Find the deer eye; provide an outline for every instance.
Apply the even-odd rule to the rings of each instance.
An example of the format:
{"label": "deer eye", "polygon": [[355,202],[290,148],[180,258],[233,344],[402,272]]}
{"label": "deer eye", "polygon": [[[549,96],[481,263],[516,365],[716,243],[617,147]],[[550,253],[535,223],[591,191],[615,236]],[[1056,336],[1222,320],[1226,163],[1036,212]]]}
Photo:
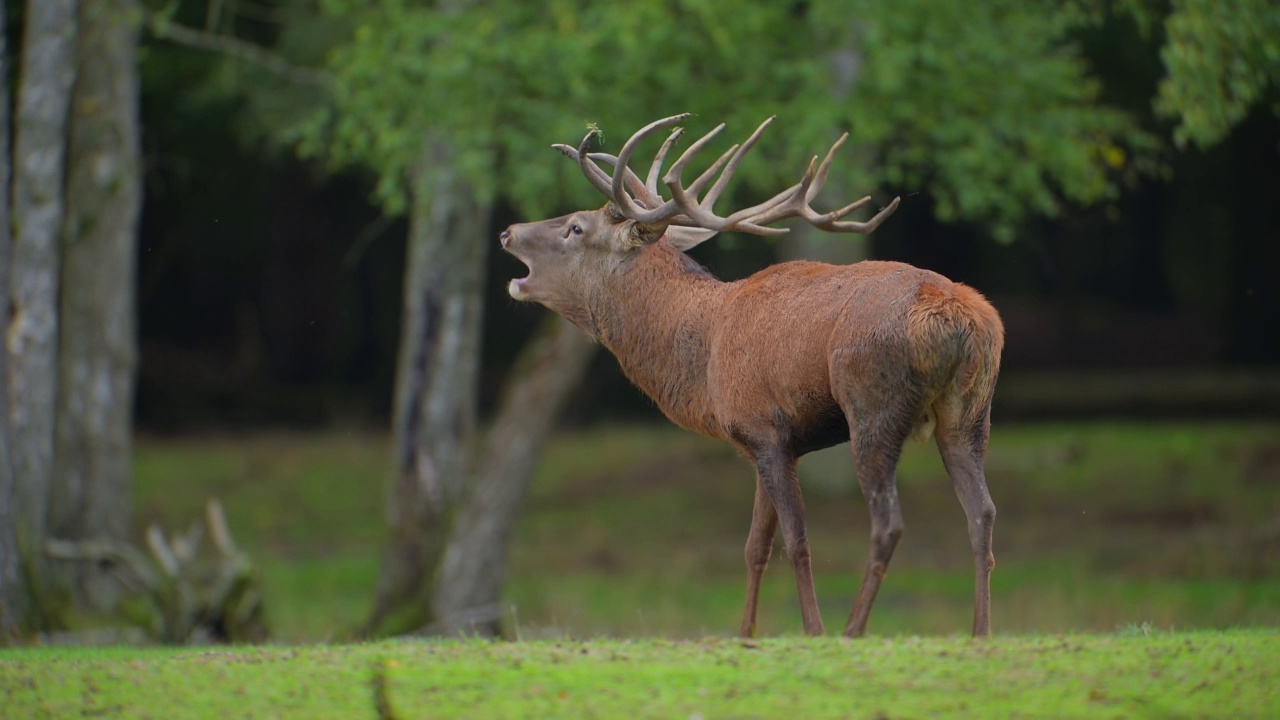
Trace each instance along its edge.
{"label": "deer eye", "polygon": [[581,235],[583,231],[582,227],[575,223],[570,226],[570,231],[575,235]]}

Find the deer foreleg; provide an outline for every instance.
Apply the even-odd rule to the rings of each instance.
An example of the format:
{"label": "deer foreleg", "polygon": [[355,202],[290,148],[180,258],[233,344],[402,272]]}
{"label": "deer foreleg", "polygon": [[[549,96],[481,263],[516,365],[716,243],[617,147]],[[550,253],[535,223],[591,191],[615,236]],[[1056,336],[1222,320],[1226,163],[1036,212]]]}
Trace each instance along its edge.
{"label": "deer foreleg", "polygon": [[780,453],[770,453],[756,460],[761,483],[776,511],[779,525],[782,531],[785,548],[794,573],[805,633],[812,636],[822,635],[824,631],[813,582],[810,549],[805,527],[804,507],[796,472],[796,459]]}

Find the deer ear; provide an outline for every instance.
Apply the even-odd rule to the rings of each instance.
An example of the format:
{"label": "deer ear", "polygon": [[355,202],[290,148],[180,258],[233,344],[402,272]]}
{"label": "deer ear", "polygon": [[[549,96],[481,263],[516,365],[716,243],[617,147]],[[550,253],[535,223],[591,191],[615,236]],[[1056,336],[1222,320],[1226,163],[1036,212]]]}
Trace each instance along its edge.
{"label": "deer ear", "polygon": [[717,231],[708,229],[673,226],[668,229],[667,234],[668,241],[677,249],[683,252],[692,248],[716,235]]}
{"label": "deer ear", "polygon": [[661,238],[664,233],[668,232],[668,225],[662,223],[654,224],[635,222],[631,228],[629,238],[629,244],[634,247],[639,247],[645,245],[651,244]]}

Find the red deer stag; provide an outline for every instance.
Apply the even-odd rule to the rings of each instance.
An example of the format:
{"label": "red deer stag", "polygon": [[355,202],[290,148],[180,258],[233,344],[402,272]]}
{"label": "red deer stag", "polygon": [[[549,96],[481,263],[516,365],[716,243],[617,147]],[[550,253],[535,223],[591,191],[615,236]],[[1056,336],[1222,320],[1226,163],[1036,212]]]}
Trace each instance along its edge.
{"label": "red deer stag", "polygon": [[[803,454],[851,440],[857,478],[871,515],[868,565],[844,633],[863,636],[873,602],[904,526],[894,474],[905,439],[934,437],[965,513],[975,568],[974,636],[989,635],[989,576],[994,565],[992,534],[996,511],[985,484],[983,465],[989,434],[989,414],[1004,339],[998,312],[976,291],[933,272],[896,262],[866,261],[844,266],[802,261],[784,262],[737,282],[719,282],[682,252],[719,232],[735,231],[767,236],[787,231],[768,225],[795,216],[826,232],[870,233],[898,207],[898,198],[865,223],[840,219],[870,200],[868,196],[831,213],[819,214],[809,205],[823,184],[840,138],[819,165],[815,156],[801,182],[758,205],[721,217],[712,208],[741,160],[773,119],[766,120],[741,146],[734,145],[686,188],[681,177],[690,160],[724,127],[723,123],[694,144],[662,175],[663,159],[683,130],[674,128],[642,181],[627,163],[639,142],[690,117],[686,114],[655,121],[632,136],[615,156],[589,152],[594,130],[576,147],[556,145],[609,200],[602,208],[508,228],[500,236],[501,246],[528,266],[529,276],[510,281],[509,294],[517,300],[538,302],[558,313],[610,349],[628,377],[679,426],[730,442],[756,465],[757,480],[752,521],[745,548],[748,582],[741,635],[754,635],[760,584],[779,524],[795,578],[805,632],[815,636],[824,632],[812,581],[811,558],[795,464]],[[658,188],[659,178],[671,196],[665,200]]]}

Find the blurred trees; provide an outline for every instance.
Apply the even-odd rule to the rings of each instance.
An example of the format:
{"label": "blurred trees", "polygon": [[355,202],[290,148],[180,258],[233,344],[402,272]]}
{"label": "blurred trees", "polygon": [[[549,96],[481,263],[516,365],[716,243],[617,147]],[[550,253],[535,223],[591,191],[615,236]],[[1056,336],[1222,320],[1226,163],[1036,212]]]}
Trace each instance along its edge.
{"label": "blurred trees", "polygon": [[[334,176],[316,172],[316,163],[263,147],[262,133],[286,128],[313,110],[318,93],[313,71],[354,28],[343,20],[315,14],[314,0],[220,3],[219,31],[262,44],[295,64],[285,73],[302,81],[281,84],[276,73],[247,62],[224,63],[153,40],[146,54],[148,184],[142,292],[144,349],[139,408],[146,426],[159,430],[274,424],[363,423],[388,416],[400,315],[404,222],[367,200],[378,177],[353,160]],[[1016,245],[991,244],[987,228],[962,219],[938,223],[931,194],[902,186],[907,209],[869,240],[878,256],[922,263],[969,279],[1022,308],[1035,335],[1016,345],[1010,369],[1118,368],[1138,363],[1144,342],[1160,345],[1159,362],[1180,365],[1271,362],[1280,351],[1279,338],[1256,332],[1266,304],[1269,215],[1251,199],[1264,190],[1275,158],[1273,116],[1264,98],[1225,141],[1206,151],[1163,143],[1138,164],[1121,143],[1108,153],[1116,186],[1137,188],[1091,206],[1061,200],[1056,217],[1015,222]],[[1082,5],[1147,5],[1146,34],[1124,14],[1106,13],[1072,25],[1099,102],[1127,111],[1153,138],[1171,138],[1171,125],[1154,113],[1167,4],[1124,0],[1078,0]],[[649,109],[638,106],[604,117],[614,99],[603,94],[599,112],[568,108],[546,112],[550,125],[526,151],[539,162],[524,172],[556,174],[544,199],[555,213],[596,197],[542,152],[547,140],[573,141],[587,120],[606,129],[606,151]],[[495,400],[499,378],[531,327],[532,309],[507,302],[499,286],[517,266],[503,253],[490,253],[481,403],[487,413]],[[606,392],[610,403],[573,402],[573,417],[643,413],[645,408],[602,360],[588,378],[592,393]],[[699,248],[695,256],[728,277],[744,272],[774,255],[770,246],[729,237]],[[757,153],[806,153],[824,147],[838,129],[821,127],[816,146],[783,139],[798,119],[785,114]],[[832,52],[830,102],[852,104],[834,67],[855,67],[848,88],[865,82],[867,63]],[[986,89],[1022,67],[1012,61],[1007,66],[977,65],[954,90]],[[498,224],[535,217],[503,194],[493,201]],[[852,174],[861,166],[848,145],[841,155],[848,194],[871,189]],[[203,25],[206,3],[180,2],[182,23]],[[972,37],[981,52],[982,32],[963,27],[944,37],[943,47]],[[447,96],[413,86],[425,114]],[[734,109],[712,115],[704,109],[690,129],[706,128]],[[987,42],[999,51],[1009,29],[996,23]],[[842,109],[871,116],[894,109],[882,104]],[[748,113],[726,132],[758,123],[758,113]],[[1130,182],[1155,156],[1158,172]],[[1232,292],[1245,286],[1259,289],[1252,300]],[[380,70],[369,67],[366,82],[377,88]],[[389,124],[414,119],[387,111]],[[673,9],[668,29],[686,21]],[[462,79],[450,99],[469,94]],[[833,178],[830,199],[841,194]],[[555,82],[583,82],[568,75]]]}
{"label": "blurred trees", "polygon": [[[1080,44],[1098,18],[1087,2],[958,4],[933,0],[911,0],[890,5],[859,0],[744,6],[724,0],[653,0],[620,6],[571,0],[543,3],[482,0],[418,4],[387,0],[274,3],[245,23],[220,2],[166,16],[153,25],[157,36],[228,55],[213,84],[240,94],[248,111],[240,133],[291,146],[330,169],[370,169],[383,212],[409,214],[394,419],[397,473],[388,501],[394,540],[386,557],[373,626],[405,606],[415,607],[405,625],[434,622],[447,632],[453,612],[490,607],[497,591],[446,601],[448,568],[478,565],[448,537],[478,523],[466,508],[484,508],[477,489],[497,454],[525,446],[532,436],[483,439],[475,424],[483,272],[495,206],[527,219],[599,202],[571,164],[547,153],[546,144],[579,138],[586,121],[600,124],[611,144],[650,117],[689,109],[706,128],[719,119],[746,130],[769,114],[779,114],[786,137],[766,138],[735,192],[745,200],[795,180],[811,153],[826,146],[839,128],[853,131],[853,143],[830,184],[857,190],[891,187],[944,221],[971,221],[1006,241],[1030,220],[1117,197],[1120,189],[1157,167],[1160,143],[1133,112],[1103,103],[1103,89]],[[531,468],[506,482],[516,497]],[[292,82],[263,82],[266,73]],[[204,31],[169,20],[200,23]]]}
{"label": "blurred trees", "polygon": [[[11,644],[19,637],[22,617],[26,612],[27,597],[23,581],[16,520],[17,510],[17,491],[11,458],[9,424],[8,347],[0,350],[0,646]],[[10,93],[9,88],[10,68],[7,12],[0,12],[0,327],[7,328],[10,313],[9,302],[2,300],[9,297],[12,239],[9,194],[11,169],[10,142]]]}
{"label": "blurred trees", "polygon": [[[375,601],[365,632],[382,632],[388,619],[400,630],[424,627],[441,634],[468,632],[496,634],[501,616],[499,598],[506,567],[507,538],[556,412],[579,379],[594,348],[573,327],[557,320],[548,321],[545,333],[527,346],[508,379],[492,430],[482,438],[476,427],[484,273],[493,198],[492,161],[485,148],[470,147],[445,127],[420,119],[388,123],[379,96],[370,102],[343,104],[347,62],[330,62],[335,78],[334,104],[320,107],[319,116],[340,118],[347,130],[336,135],[355,146],[339,150],[324,140],[325,161],[363,164],[377,170],[384,204],[391,213],[407,207],[409,219],[404,281],[402,327],[392,417],[395,470],[388,501],[389,545],[384,554]],[[378,81],[391,95],[412,95],[420,78],[387,74]],[[419,27],[461,11],[465,2],[413,16]],[[392,18],[349,11],[351,20],[385,22]],[[428,37],[419,38],[428,48],[450,40]],[[420,68],[433,67],[431,57],[422,57]],[[378,144],[393,145],[388,153],[372,149]],[[388,58],[365,58],[379,64]]]}
{"label": "blurred trees", "polygon": [[[463,631],[493,634],[498,627],[497,603],[506,562],[507,535],[557,411],[580,376],[594,348],[574,328],[557,320],[548,324],[547,333],[527,346],[506,384],[493,429],[483,437],[476,427],[483,282],[493,199],[492,178],[483,166],[476,173],[474,152],[432,124],[411,119],[388,123],[376,105],[344,106],[336,113],[351,130],[344,138],[367,133],[343,153],[322,140],[319,148],[308,146],[307,107],[326,118],[340,103],[343,62],[332,60],[328,73],[316,73],[225,31],[236,24],[207,20],[203,31],[160,15],[154,24],[158,37],[222,53],[229,61],[245,60],[297,85],[316,80],[321,92],[291,106],[281,106],[278,86],[246,85],[246,99],[255,106],[258,126],[248,132],[289,143],[302,139],[303,151],[338,167],[356,165],[377,171],[385,212],[409,214],[405,259],[400,345],[392,419],[395,471],[387,501],[390,536],[367,632],[380,632],[388,618],[401,631],[425,626],[444,635]],[[314,47],[314,33],[325,26],[325,18],[303,14],[282,25],[281,50]],[[363,8],[332,4],[330,19],[349,24],[365,17]],[[389,76],[379,80],[398,93],[411,92],[418,79]],[[398,141],[390,155],[374,152],[358,143],[368,139]],[[434,10],[420,13],[421,18],[434,18]],[[208,18],[217,15],[211,3]]]}
{"label": "blurred trees", "polygon": [[[137,360],[136,315],[136,249],[141,196],[140,138],[138,114],[138,6],[136,0],[79,0],[76,80],[71,95],[65,175],[66,208],[62,223],[56,426],[49,534],[63,540],[107,538],[124,539],[130,529],[133,398]],[[81,605],[111,606],[115,586],[92,562],[70,564],[70,588]]]}
{"label": "blurred trees", "polygon": [[[414,164],[407,169],[410,210],[403,293],[403,310],[392,414],[394,472],[387,509],[391,535],[382,563],[373,612],[367,630],[374,633],[392,612],[410,608],[410,629],[441,622],[446,633],[468,628],[465,621],[452,626],[434,597],[436,572],[445,551],[450,525],[463,498],[475,486],[468,476],[475,470],[475,442],[484,260],[489,246],[480,240],[487,234],[491,204],[477,196],[472,185],[455,174],[453,142],[422,129]],[[474,611],[467,613],[472,623],[492,623],[496,618],[473,617]]]}
{"label": "blurred trees", "polygon": [[1010,2],[976,6],[922,1],[886,7],[870,2],[752,5],[704,0],[695,2],[639,2],[620,7],[590,3],[458,2],[419,7],[398,2],[332,2],[323,7],[352,26],[351,36],[328,53],[333,97],[294,127],[301,151],[338,165],[359,163],[377,170],[377,193],[390,210],[409,205],[411,220],[395,420],[398,471],[392,506],[394,546],[386,558],[375,622],[436,584],[433,621],[449,632],[458,626],[450,618],[496,602],[497,581],[480,582],[493,590],[458,599],[450,568],[475,567],[468,545],[450,545],[437,572],[440,538],[459,504],[447,502],[467,484],[478,348],[475,343],[489,206],[500,195],[525,218],[548,214],[553,207],[597,203],[573,166],[548,155],[547,141],[576,138],[585,119],[623,135],[646,117],[686,110],[751,128],[763,115],[782,114],[787,134],[744,171],[749,193],[794,181],[810,152],[825,146],[835,128],[852,128],[857,147],[832,182],[870,188],[885,184],[929,191],[939,217],[982,221],[1005,238],[1029,214],[1055,214],[1063,200],[1086,203],[1114,195],[1120,178],[1153,144],[1126,113],[1099,105],[1096,86],[1069,35],[1083,19],[1068,9]]}
{"label": "blurred trees", "polygon": [[[407,624],[429,622],[428,606],[490,610],[501,575],[503,540],[553,409],[590,353],[567,328],[549,327],[518,365],[547,381],[512,384],[488,434],[477,425],[482,287],[495,216],[529,219],[600,202],[573,167],[545,146],[579,139],[588,121],[602,126],[609,147],[652,116],[689,110],[696,132],[723,120],[743,132],[771,113],[781,119],[741,173],[736,201],[748,201],[792,181],[841,128],[853,133],[830,187],[901,192],[907,205],[875,239],[883,249],[936,218],[1007,240],[1049,227],[1041,219],[1068,215],[1075,229],[1053,226],[1065,244],[1082,234],[1080,207],[1107,202],[1169,159],[1151,103],[1178,121],[1177,139],[1204,147],[1220,140],[1251,108],[1275,101],[1277,9],[1262,0],[1175,1],[1168,10],[1140,1],[1064,0],[1058,3],[832,0],[744,5],[723,0],[643,0],[620,6],[575,0],[529,3],[512,0],[267,0],[263,2],[147,3],[151,36],[215,52],[223,61],[181,61],[168,43],[152,43],[147,61],[151,105],[153,262],[148,281],[170,335],[182,334],[207,362],[215,343],[234,344],[234,357],[204,364],[221,379],[284,352],[307,358],[345,341],[341,353],[390,353],[369,340],[392,313],[362,313],[398,285],[380,270],[403,265],[401,344],[394,415],[398,475],[388,501],[397,540],[387,556],[377,620],[416,602]],[[15,319],[9,345],[30,351],[9,368],[14,438],[40,437],[36,445],[13,445],[14,467],[47,466],[10,477],[31,501],[48,502],[27,484],[58,474],[73,488],[56,517],[68,518],[101,499],[90,476],[57,470],[87,443],[47,440],[50,422],[70,433],[126,424],[129,386],[99,373],[131,367],[128,294],[106,295],[112,274],[131,272],[122,242],[136,205],[127,158],[87,197],[98,164],[77,161],[75,149],[95,140],[131,154],[124,116],[111,110],[82,121],[75,108],[103,108],[89,93],[92,71],[123,67],[111,48],[128,47],[129,27],[114,27],[72,91],[40,95],[48,119],[70,95],[70,130],[47,134],[73,144],[65,162],[13,169],[13,281]],[[1149,27],[1164,19],[1165,82],[1118,97],[1102,78],[1122,65],[1087,55],[1089,43],[1134,53],[1134,33],[1099,38],[1100,6],[1133,9]],[[316,238],[380,235],[396,222],[361,224],[369,208],[348,198],[368,180],[384,216],[408,215],[404,262],[395,243],[354,242],[350,254],[379,253],[379,265],[357,269],[359,303],[326,287],[318,265],[349,266]],[[51,375],[34,384],[17,378],[51,364],[58,338],[66,349],[91,339],[101,362],[77,369],[61,359],[63,385],[98,378],[103,413],[74,411],[94,393],[51,391]],[[1202,253],[1228,252],[1187,230],[1177,259],[1134,241],[1123,250],[1180,277],[1171,293],[1201,282]],[[39,223],[61,200],[63,168],[70,220],[39,236],[66,235],[65,267],[49,275],[57,246],[33,241]],[[319,213],[295,185],[316,166],[342,173]],[[212,185],[233,189],[235,210],[170,194],[182,164],[194,195]],[[254,303],[284,279],[308,292],[277,315],[256,316]],[[22,89],[34,67],[24,62],[18,81],[14,158],[35,142]],[[178,287],[233,334],[228,342],[171,302]],[[234,267],[253,289],[236,294],[206,270],[219,262]],[[27,2],[26,24],[73,6],[68,0]],[[185,391],[189,366],[166,359],[150,365]],[[75,22],[59,24],[46,45],[66,60]],[[80,307],[86,324],[54,324],[60,273],[63,310]],[[319,351],[298,318],[310,315],[329,333]],[[261,152],[264,143],[296,149],[310,167]],[[1128,266],[1082,252],[1082,260],[1103,274]],[[129,8],[123,3],[81,0],[81,37],[89,8]],[[0,579],[6,578],[6,520],[0,506]],[[529,329],[512,326],[492,335],[510,346]],[[282,166],[293,186],[281,190],[264,170]],[[486,575],[432,584],[446,573],[478,569]],[[1186,189],[1177,214],[1199,212]],[[202,402],[175,391],[164,403]],[[127,437],[104,443],[127,456]],[[1202,221],[1222,228],[1220,207]],[[19,413],[27,406],[67,420]],[[1135,233],[1166,232],[1152,223]]]}
{"label": "blurred trees", "polygon": [[1156,105],[1160,112],[1177,120],[1174,136],[1179,145],[1191,142],[1203,149],[1221,141],[1256,103],[1270,103],[1275,114],[1280,115],[1280,100],[1275,96],[1280,84],[1280,9],[1272,0],[1174,0],[1171,11],[1164,23],[1166,35],[1161,54],[1167,73],[1160,85]]}
{"label": "blurred trees", "polygon": [[607,139],[639,123],[636,118],[692,110],[707,127],[720,120],[747,130],[768,114],[780,114],[787,138],[766,139],[762,158],[743,170],[747,183],[756,187],[788,182],[838,129],[850,129],[855,147],[838,167],[850,187],[894,186],[929,192],[940,219],[981,221],[1007,239],[1023,218],[1056,213],[1064,202],[1086,204],[1114,196],[1125,176],[1154,150],[1154,141],[1128,113],[1099,103],[1100,82],[1091,75],[1075,36],[1091,20],[1069,3],[1030,6],[1015,2],[960,5],[932,0],[888,4],[847,0],[745,8],[725,0],[649,1],[618,7],[584,2],[463,4],[448,13],[391,2],[341,2],[355,25],[351,40],[329,59],[335,78],[334,103],[300,126],[304,151],[341,160],[367,156],[393,172],[379,174],[379,194],[393,198],[415,154],[413,126],[437,128],[458,144],[458,164],[482,194],[501,193],[523,217],[545,214],[551,206],[594,201],[589,190],[567,179],[573,168],[546,162],[545,142],[577,137],[587,119],[605,128]]}
{"label": "blurred trees", "polygon": [[[110,600],[109,585],[92,581],[96,571],[92,563],[76,563],[67,574],[52,573],[43,548],[47,537],[121,537],[128,527],[135,344],[133,290],[140,186],[138,152],[136,36],[137,8],[133,0],[43,0],[22,6],[21,60],[12,121],[13,146],[3,153],[7,208],[1,245],[3,259],[6,332],[4,414],[0,482],[5,509],[0,518],[0,612],[23,633],[60,625],[68,592],[82,604]],[[8,550],[10,537],[16,537],[17,566]],[[10,120],[5,93],[5,121]]]}
{"label": "blurred trees", "polygon": [[6,329],[10,444],[16,490],[13,516],[21,559],[19,624],[26,628],[39,628],[53,622],[48,572],[43,550],[52,485],[56,396],[59,270],[59,240],[64,208],[63,179],[69,97],[75,74],[76,0],[50,0],[27,3],[13,119],[13,145],[11,163],[13,246],[9,263],[11,308]]}

